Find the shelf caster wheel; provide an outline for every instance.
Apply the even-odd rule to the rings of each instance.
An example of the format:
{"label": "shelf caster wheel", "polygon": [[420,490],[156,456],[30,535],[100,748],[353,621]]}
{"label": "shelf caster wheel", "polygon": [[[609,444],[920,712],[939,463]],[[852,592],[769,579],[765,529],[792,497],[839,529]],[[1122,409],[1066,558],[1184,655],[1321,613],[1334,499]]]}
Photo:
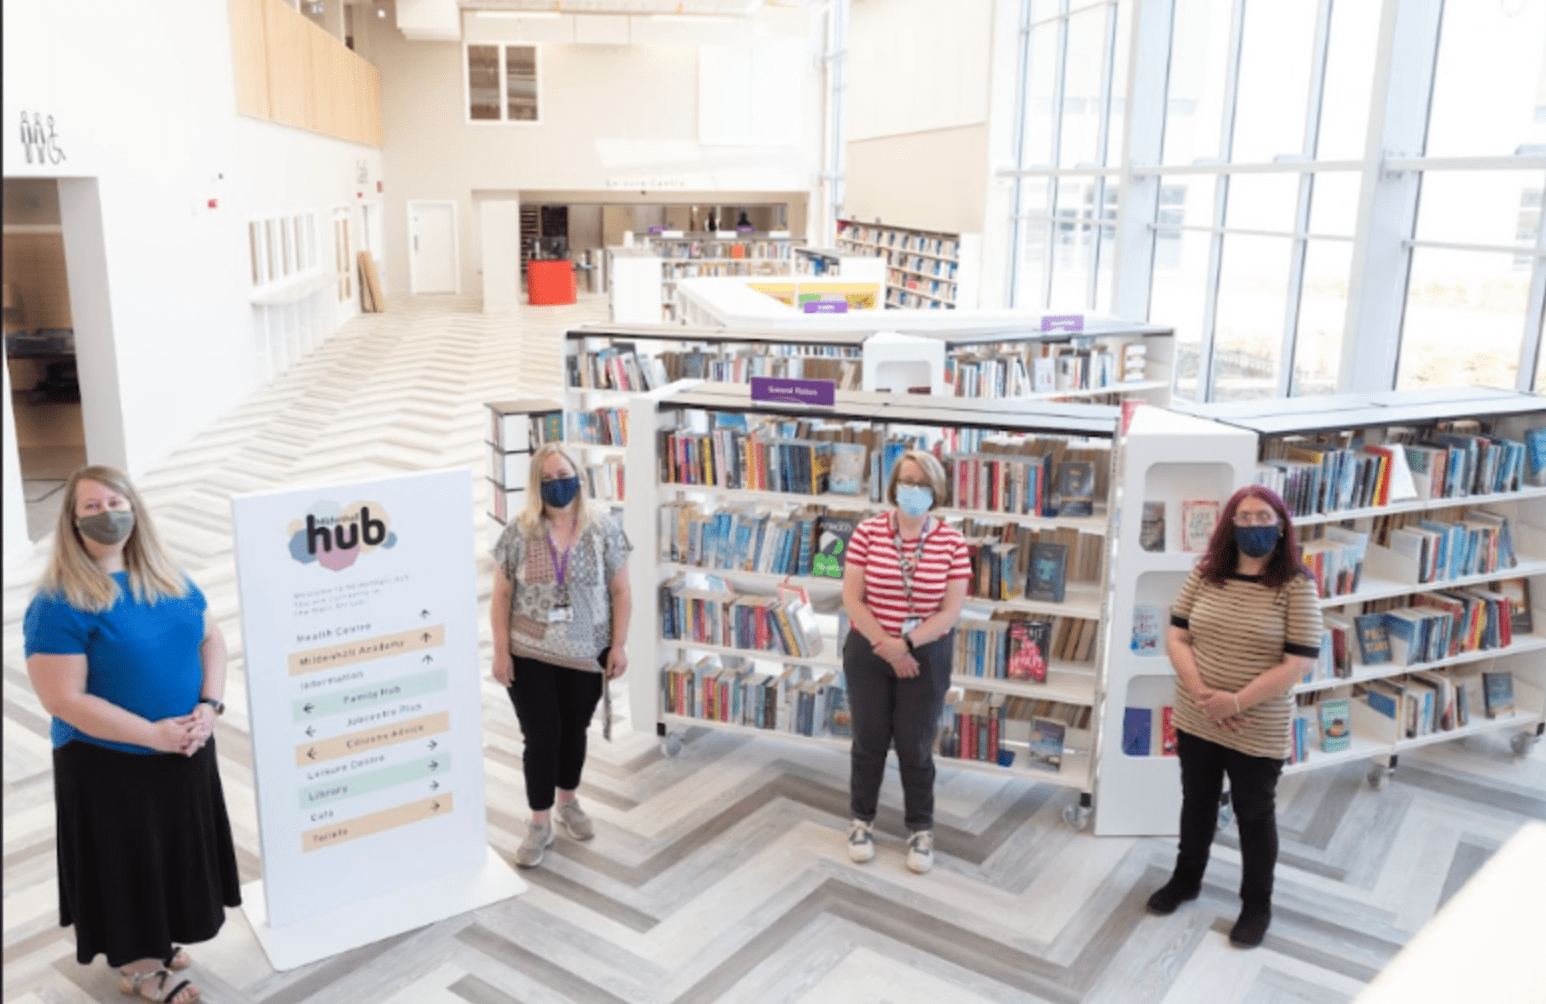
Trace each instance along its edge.
{"label": "shelf caster wheel", "polygon": [[1072,829],[1078,831],[1083,830],[1088,824],[1092,810],[1090,806],[1076,804],[1067,806],[1062,810],[1062,820]]}
{"label": "shelf caster wheel", "polygon": [[1523,757],[1528,755],[1534,747],[1537,740],[1535,735],[1528,733],[1517,733],[1510,740],[1511,749],[1516,756]]}
{"label": "shelf caster wheel", "polygon": [[666,758],[676,758],[680,753],[683,745],[680,736],[674,733],[670,733],[660,738],[660,745],[661,751]]}
{"label": "shelf caster wheel", "polygon": [[1366,775],[1366,779],[1371,788],[1375,790],[1382,790],[1386,785],[1390,775],[1390,770],[1382,764],[1372,765]]}
{"label": "shelf caster wheel", "polygon": [[1234,820],[1234,812],[1231,804],[1220,805],[1218,813],[1217,829],[1221,831],[1227,828]]}

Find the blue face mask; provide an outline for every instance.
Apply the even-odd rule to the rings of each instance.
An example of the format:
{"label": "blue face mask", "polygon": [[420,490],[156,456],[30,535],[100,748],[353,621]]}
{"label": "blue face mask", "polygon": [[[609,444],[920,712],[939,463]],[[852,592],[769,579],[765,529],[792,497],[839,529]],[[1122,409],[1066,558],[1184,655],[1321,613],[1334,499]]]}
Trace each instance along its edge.
{"label": "blue face mask", "polygon": [[541,495],[544,503],[552,507],[561,509],[566,507],[576,498],[580,490],[580,479],[576,476],[541,482]]}
{"label": "blue face mask", "polygon": [[896,492],[897,505],[901,512],[910,516],[919,516],[929,511],[934,501],[933,490],[925,486],[899,485]]}
{"label": "blue face mask", "polygon": [[1271,553],[1275,547],[1281,534],[1281,527],[1278,523],[1268,526],[1234,527],[1234,539],[1237,547],[1242,554],[1253,559],[1264,557]]}

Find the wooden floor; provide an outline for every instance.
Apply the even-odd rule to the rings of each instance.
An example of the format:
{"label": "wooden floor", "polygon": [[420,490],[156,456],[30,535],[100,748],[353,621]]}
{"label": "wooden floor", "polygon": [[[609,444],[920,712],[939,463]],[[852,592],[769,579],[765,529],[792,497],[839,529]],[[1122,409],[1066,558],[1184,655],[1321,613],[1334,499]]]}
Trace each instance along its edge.
{"label": "wooden floor", "polygon": [[[1096,839],[1058,821],[1070,792],[942,768],[938,785],[938,864],[928,877],[904,869],[895,770],[887,778],[878,859],[856,868],[845,857],[847,756],[829,749],[719,733],[690,733],[681,756],[665,759],[651,735],[624,730],[612,745],[595,738],[582,795],[597,823],[597,839],[583,846],[559,837],[527,895],[290,973],[272,972],[238,909],[215,941],[195,948],[197,978],[210,1002],[437,1002],[441,1004],[704,1004],[715,1001],[970,1004],[988,1002],[1277,1004],[1348,1001],[1524,820],[1546,818],[1546,750],[1519,761],[1496,736],[1407,754],[1394,781],[1381,792],[1367,787],[1359,764],[1298,776],[1282,784],[1276,921],[1263,949],[1243,953],[1227,946],[1240,868],[1232,829],[1221,831],[1203,898],[1165,919],[1145,915],[1142,901],[1163,879],[1175,853],[1171,839]],[[354,321],[276,385],[250,398],[139,482],[166,538],[206,593],[233,646],[228,713],[219,728],[221,762],[245,882],[260,872],[228,501],[231,493],[456,465],[484,471],[484,401],[557,389],[562,327],[606,315],[600,299],[489,321],[470,300],[424,297]],[[6,575],[4,593],[4,1002],[122,1001],[105,965],[77,966],[70,931],[58,927],[48,724],[25,678],[20,621],[42,557]],[[505,694],[484,680],[490,844],[508,856],[525,830],[519,735]],[[478,566],[484,603],[491,573],[487,557]]]}

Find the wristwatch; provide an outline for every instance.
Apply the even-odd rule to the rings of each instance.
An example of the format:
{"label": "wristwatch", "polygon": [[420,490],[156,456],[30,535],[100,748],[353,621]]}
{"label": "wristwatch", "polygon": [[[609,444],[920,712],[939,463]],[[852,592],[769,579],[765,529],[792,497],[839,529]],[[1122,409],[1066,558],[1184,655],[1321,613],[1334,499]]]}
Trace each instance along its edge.
{"label": "wristwatch", "polygon": [[198,703],[210,705],[214,710],[217,716],[222,716],[225,710],[225,706],[223,702],[217,699],[208,697],[201,697]]}

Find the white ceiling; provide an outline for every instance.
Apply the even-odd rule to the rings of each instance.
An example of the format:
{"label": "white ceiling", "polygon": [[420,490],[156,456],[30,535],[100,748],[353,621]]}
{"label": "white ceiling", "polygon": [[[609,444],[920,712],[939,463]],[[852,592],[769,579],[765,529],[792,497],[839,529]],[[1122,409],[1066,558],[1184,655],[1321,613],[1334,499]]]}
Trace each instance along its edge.
{"label": "white ceiling", "polygon": [[501,11],[559,12],[567,14],[675,14],[687,16],[712,16],[733,17],[749,15],[765,5],[775,7],[794,7],[802,5],[802,0],[697,0],[459,0],[462,10]]}

